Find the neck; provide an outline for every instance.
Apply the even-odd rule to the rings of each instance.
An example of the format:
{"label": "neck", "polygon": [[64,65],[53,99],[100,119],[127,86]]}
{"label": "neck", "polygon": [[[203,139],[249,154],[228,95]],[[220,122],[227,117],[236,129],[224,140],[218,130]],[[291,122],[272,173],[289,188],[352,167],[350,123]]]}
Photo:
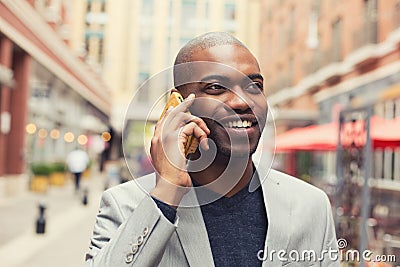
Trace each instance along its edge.
{"label": "neck", "polygon": [[[204,165],[204,161],[207,161],[207,155],[202,155],[202,157],[197,157],[194,154],[195,161],[190,161],[188,166],[189,174],[193,180],[201,186],[205,186],[210,190],[227,197],[230,197],[234,195],[246,186],[252,178],[253,172],[252,157],[227,157],[218,153],[215,158],[207,167],[201,168],[198,166]],[[200,171],[189,171],[192,170],[196,170],[196,167]]]}

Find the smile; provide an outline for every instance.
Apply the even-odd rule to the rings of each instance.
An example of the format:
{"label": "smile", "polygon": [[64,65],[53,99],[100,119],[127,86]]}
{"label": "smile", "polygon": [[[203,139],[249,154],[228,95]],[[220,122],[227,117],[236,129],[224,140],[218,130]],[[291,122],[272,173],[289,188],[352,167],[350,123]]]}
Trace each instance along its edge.
{"label": "smile", "polygon": [[230,128],[249,128],[254,124],[250,121],[246,120],[237,120],[235,121],[230,121],[223,124],[225,127]]}

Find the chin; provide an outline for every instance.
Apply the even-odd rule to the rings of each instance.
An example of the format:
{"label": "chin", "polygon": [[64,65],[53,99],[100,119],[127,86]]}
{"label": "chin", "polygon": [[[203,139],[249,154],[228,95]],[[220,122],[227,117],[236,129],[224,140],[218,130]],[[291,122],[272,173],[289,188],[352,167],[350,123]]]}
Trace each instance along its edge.
{"label": "chin", "polygon": [[252,146],[249,150],[249,147],[243,148],[245,149],[235,148],[234,149],[230,146],[218,146],[217,144],[217,147],[218,153],[226,157],[239,158],[248,158],[252,156],[255,152],[256,150],[256,146],[253,148]]}
{"label": "chin", "polygon": [[248,158],[252,156],[255,152],[257,148],[261,134],[262,133],[256,134],[258,135],[253,136],[249,139],[244,140],[244,139],[237,138],[234,140],[230,139],[226,132],[219,133],[221,132],[211,130],[211,134],[207,137],[213,141],[217,149],[217,153],[221,155],[226,157],[241,158]]}

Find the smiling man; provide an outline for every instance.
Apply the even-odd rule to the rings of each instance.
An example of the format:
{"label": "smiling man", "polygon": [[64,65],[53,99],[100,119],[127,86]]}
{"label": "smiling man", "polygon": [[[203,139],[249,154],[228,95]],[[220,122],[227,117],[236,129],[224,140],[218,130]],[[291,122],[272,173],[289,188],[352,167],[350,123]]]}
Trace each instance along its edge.
{"label": "smiling man", "polygon": [[[252,159],[265,125],[268,108],[263,87],[263,80],[257,60],[243,44],[228,33],[213,32],[197,37],[184,46],[177,55],[174,70],[175,91],[180,92],[186,101],[174,108],[169,109],[161,120],[157,123],[151,143],[151,155],[155,173],[107,190],[103,195],[86,262],[87,266],[302,266],[339,266],[336,241],[329,201],[322,191],[293,177],[269,169],[268,163],[262,162],[257,166]],[[195,153],[185,158],[185,145],[190,135],[195,137],[201,142]]]}

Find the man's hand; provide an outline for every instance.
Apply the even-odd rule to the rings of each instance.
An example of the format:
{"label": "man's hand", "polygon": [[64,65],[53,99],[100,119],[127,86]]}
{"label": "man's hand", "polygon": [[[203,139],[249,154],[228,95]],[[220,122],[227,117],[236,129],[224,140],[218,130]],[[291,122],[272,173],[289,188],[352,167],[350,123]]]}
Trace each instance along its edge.
{"label": "man's hand", "polygon": [[186,100],[176,107],[168,109],[164,116],[156,125],[154,135],[151,141],[151,146],[150,151],[157,178],[156,187],[149,193],[154,197],[174,207],[178,206],[182,198],[192,185],[191,179],[186,169],[185,145],[189,136],[193,135],[198,139],[203,149],[208,150],[207,134],[211,133],[204,121],[200,118],[187,113],[195,98],[194,94],[191,94]]}

